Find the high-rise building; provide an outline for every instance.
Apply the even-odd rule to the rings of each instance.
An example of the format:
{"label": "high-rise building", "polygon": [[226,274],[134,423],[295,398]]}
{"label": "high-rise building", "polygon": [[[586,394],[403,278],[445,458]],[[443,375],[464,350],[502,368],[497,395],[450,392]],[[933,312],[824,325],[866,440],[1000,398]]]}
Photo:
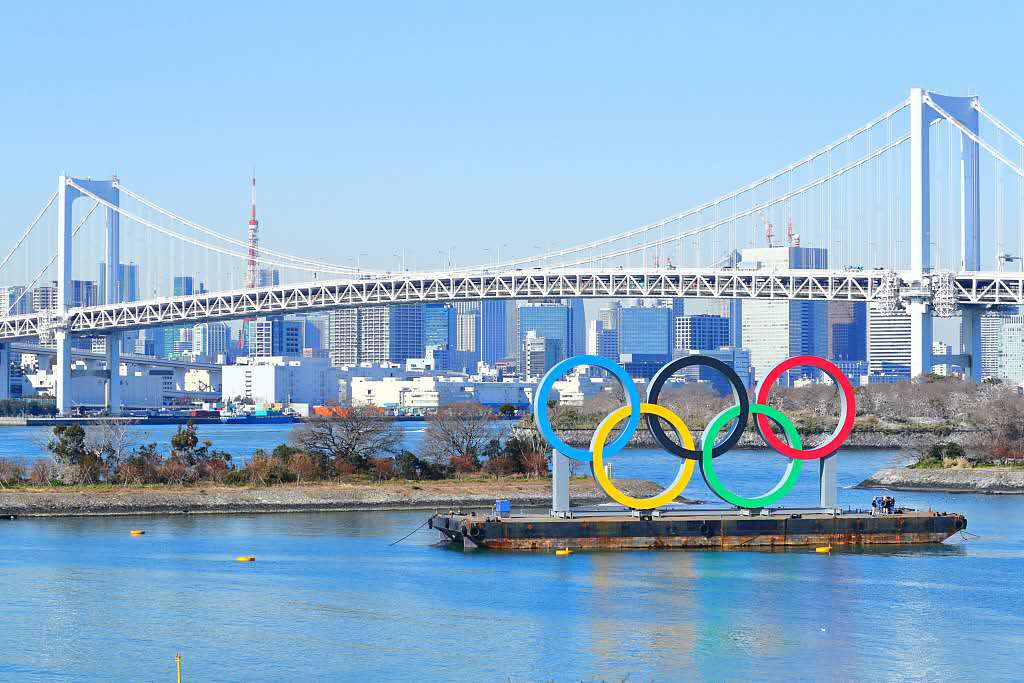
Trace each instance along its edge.
{"label": "high-rise building", "polygon": [[360,362],[392,362],[402,364],[410,358],[422,358],[424,354],[423,307],[419,304],[401,304],[388,306],[370,306],[358,308],[360,341],[358,358]]}
{"label": "high-rise building", "polygon": [[303,319],[295,317],[267,316],[245,321],[248,346],[246,354],[250,357],[298,357],[303,356],[305,329],[305,323]]}
{"label": "high-rise building", "polygon": [[832,301],[827,303],[828,320],[827,327],[828,342],[827,343],[829,360],[862,361],[867,359],[867,304],[863,302]]}
{"label": "high-rise building", "polygon": [[354,365],[359,363],[359,351],[361,344],[359,308],[349,307],[331,311],[329,315],[328,333],[328,347],[331,364],[336,367],[347,365]]}
{"label": "high-rise building", "polygon": [[26,293],[26,289],[24,286],[14,285],[0,288],[0,315],[19,315],[31,313],[32,299],[30,295]]}
{"label": "high-rise building", "polygon": [[272,268],[262,268],[258,269],[257,287],[269,287],[281,285],[280,271]]}
{"label": "high-rise building", "polygon": [[1024,384],[1024,315],[1019,314],[1015,315],[1008,315],[1001,319],[999,340],[996,349],[995,377],[1003,381],[1018,386]]}
{"label": "high-rise building", "polygon": [[480,323],[481,335],[481,360],[492,366],[509,356],[509,351],[507,343],[510,318],[510,301],[488,299],[481,302],[481,319]]}
{"label": "high-rise building", "polygon": [[598,318],[602,324],[605,330],[611,330],[615,329],[618,321],[618,313],[621,307],[618,301],[612,301],[607,303],[600,309]]}
{"label": "high-rise building", "polygon": [[616,329],[620,356],[627,354],[662,358],[663,362],[671,356],[673,333],[673,309],[667,306],[630,306],[619,309]]}
{"label": "high-rise building", "polygon": [[730,345],[730,322],[727,318],[717,315],[699,314],[679,317],[675,318],[675,351],[694,350],[711,350]]}
{"label": "high-rise building", "polygon": [[534,331],[536,337],[544,337],[547,349],[557,349],[558,361],[567,357],[566,348],[572,348],[574,322],[573,317],[573,309],[570,305],[562,303],[526,303],[518,308],[517,339],[518,337],[517,370],[524,375],[526,368],[524,356],[525,341],[528,333]]}
{"label": "high-rise building", "polygon": [[431,303],[423,305],[423,318],[424,340],[425,346],[430,346],[452,350],[456,349],[456,335],[457,327],[455,307],[449,304]]}
{"label": "high-rise building", "polygon": [[[113,303],[129,302],[139,300],[139,269],[138,264],[122,264],[118,264],[120,284],[119,291],[114,292]],[[98,300],[106,304],[107,300],[106,288],[107,270],[105,262],[99,262],[98,267],[99,272],[98,289]]]}
{"label": "high-rise building", "polygon": [[617,362],[619,355],[619,348],[617,330],[613,329],[606,329],[604,323],[600,320],[590,320],[588,323],[588,339],[586,353],[590,355],[595,355],[603,357]]}
{"label": "high-rise building", "polygon": [[889,383],[909,380],[911,371],[910,316],[905,312],[898,312],[892,315],[884,313],[874,304],[868,306],[868,353],[869,381],[876,383]]}
{"label": "high-rise building", "polygon": [[522,374],[528,378],[540,378],[552,367],[564,357],[564,353],[562,349],[562,340],[558,339],[549,340],[542,336],[538,336],[535,330],[529,330],[523,340],[523,348],[521,352],[522,364]]}
{"label": "high-rise building", "polygon": [[231,346],[231,329],[226,323],[216,321],[197,324],[192,327],[192,356],[196,359],[213,359],[222,354],[226,356]]}
{"label": "high-rise building", "polygon": [[586,318],[584,300],[579,297],[563,300],[564,304],[568,305],[570,311],[569,334],[568,342],[564,350],[566,357],[584,354],[586,346]]}
{"label": "high-rise building", "polygon": [[477,362],[482,361],[492,365],[508,356],[508,342],[510,321],[514,310],[508,301],[500,300],[485,300],[480,302],[456,302],[454,306],[456,310],[456,356],[467,369],[475,369]]}
{"label": "high-rise building", "polygon": [[[761,378],[774,366],[791,356],[804,355],[826,356],[828,351],[827,318],[827,301],[747,301],[743,303],[742,320],[742,332],[743,346],[749,350],[756,377]],[[742,262],[757,264],[760,268],[770,267],[792,269],[823,269],[828,267],[828,254],[825,248],[784,246],[743,249]],[[817,377],[816,370],[798,367],[779,380],[782,386],[788,386],[798,379],[808,376]]]}
{"label": "high-rise building", "polygon": [[[753,384],[752,371],[749,351],[732,347],[725,346],[716,349],[694,350],[693,353],[714,358],[725,363],[735,370],[742,384],[749,389]],[[679,374],[687,381],[702,382],[710,384],[721,396],[732,393],[732,387],[728,380],[719,372],[706,366],[696,365],[683,369]]]}
{"label": "high-rise building", "polygon": [[58,288],[55,280],[49,285],[40,285],[33,288],[31,292],[31,304],[33,312],[39,312],[58,309]]}
{"label": "high-rise building", "polygon": [[70,280],[69,295],[67,305],[71,307],[94,306],[99,304],[98,289],[95,282],[86,280]]}
{"label": "high-rise building", "polygon": [[[163,343],[159,345],[154,344],[154,348],[162,345],[163,355],[170,357],[180,357],[183,351],[191,352],[191,327],[175,326],[169,326],[161,328],[163,336]],[[178,297],[204,293],[205,289],[201,282],[197,288],[193,276],[182,275],[173,277],[173,296]]]}

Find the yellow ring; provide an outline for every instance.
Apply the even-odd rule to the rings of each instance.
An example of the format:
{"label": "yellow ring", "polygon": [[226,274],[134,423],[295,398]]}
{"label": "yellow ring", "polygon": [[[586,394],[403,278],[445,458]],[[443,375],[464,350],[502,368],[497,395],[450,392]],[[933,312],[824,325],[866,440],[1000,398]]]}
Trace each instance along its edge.
{"label": "yellow ring", "polygon": [[[591,444],[593,472],[598,484],[615,501],[632,509],[652,509],[673,502],[687,486],[695,468],[696,461],[689,458],[684,459],[674,482],[659,495],[649,498],[634,498],[617,489],[608,476],[603,464],[603,449],[610,432],[631,413],[632,406],[623,406],[613,412],[602,421],[595,433]],[[661,405],[649,403],[641,403],[639,407],[641,414],[653,414],[668,421],[679,435],[687,449],[694,450],[695,446],[692,436],[682,419],[675,413]]]}

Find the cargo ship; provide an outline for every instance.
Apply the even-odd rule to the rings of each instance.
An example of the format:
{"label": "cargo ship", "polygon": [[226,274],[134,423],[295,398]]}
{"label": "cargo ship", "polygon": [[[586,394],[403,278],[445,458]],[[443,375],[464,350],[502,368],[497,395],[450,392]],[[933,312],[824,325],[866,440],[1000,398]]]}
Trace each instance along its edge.
{"label": "cargo ship", "polygon": [[581,511],[569,516],[537,514],[515,515],[452,512],[431,516],[427,526],[440,532],[443,540],[465,549],[519,550],[600,549],[716,548],[721,549],[815,547],[919,544],[940,543],[968,526],[963,514],[902,509],[884,513],[864,510],[795,510],[729,511],[668,510],[646,515],[624,509],[617,512]]}

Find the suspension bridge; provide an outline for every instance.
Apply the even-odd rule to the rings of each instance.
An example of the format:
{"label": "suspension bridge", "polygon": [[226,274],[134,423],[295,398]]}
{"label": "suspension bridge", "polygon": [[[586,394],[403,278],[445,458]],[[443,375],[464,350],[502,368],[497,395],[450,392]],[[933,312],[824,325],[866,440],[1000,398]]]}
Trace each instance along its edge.
{"label": "suspension bridge", "polygon": [[[57,188],[0,263],[0,282],[6,303],[0,322],[0,372],[6,374],[11,343],[35,339],[55,349],[57,405],[62,413],[70,411],[71,341],[74,337],[106,337],[107,368],[120,368],[120,337],[125,331],[364,305],[504,299],[541,299],[575,297],[669,297],[872,302],[886,312],[911,316],[911,375],[931,369],[933,317],[961,317],[962,360],[972,381],[980,380],[981,316],[986,310],[1024,304],[1024,139],[984,107],[978,97],[950,97],[914,87],[908,98],[828,145],[763,178],[683,212],[591,242],[483,264],[458,266],[450,261],[430,268],[365,268],[357,256],[343,266],[260,247],[257,263],[272,276],[253,286],[248,242],[184,217],[129,189],[120,179],[98,180],[60,175]],[[785,246],[821,247],[827,252],[827,266],[813,269],[751,267],[742,260],[743,249]],[[119,382],[108,382],[107,405],[112,414],[120,410]],[[187,275],[202,285],[176,292],[174,275]],[[101,286],[93,300],[85,293],[98,268]],[[786,235],[775,242],[775,226],[786,225]]]}

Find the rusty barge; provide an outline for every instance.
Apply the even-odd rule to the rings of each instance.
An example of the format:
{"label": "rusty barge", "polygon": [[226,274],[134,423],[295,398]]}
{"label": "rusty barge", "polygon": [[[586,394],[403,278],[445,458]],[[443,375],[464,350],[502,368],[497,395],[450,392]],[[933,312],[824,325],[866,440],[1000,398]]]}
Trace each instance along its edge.
{"label": "rusty barge", "polygon": [[509,516],[454,512],[433,515],[428,525],[441,533],[442,539],[465,549],[485,548],[499,550],[708,548],[725,549],[751,548],[772,549],[805,546],[849,546],[940,543],[967,526],[967,519],[959,513],[904,510],[883,514],[864,511],[810,510],[805,511],[785,510],[763,511],[753,514],[738,510],[669,512],[651,515],[640,515],[625,511],[564,516],[542,514]]}

